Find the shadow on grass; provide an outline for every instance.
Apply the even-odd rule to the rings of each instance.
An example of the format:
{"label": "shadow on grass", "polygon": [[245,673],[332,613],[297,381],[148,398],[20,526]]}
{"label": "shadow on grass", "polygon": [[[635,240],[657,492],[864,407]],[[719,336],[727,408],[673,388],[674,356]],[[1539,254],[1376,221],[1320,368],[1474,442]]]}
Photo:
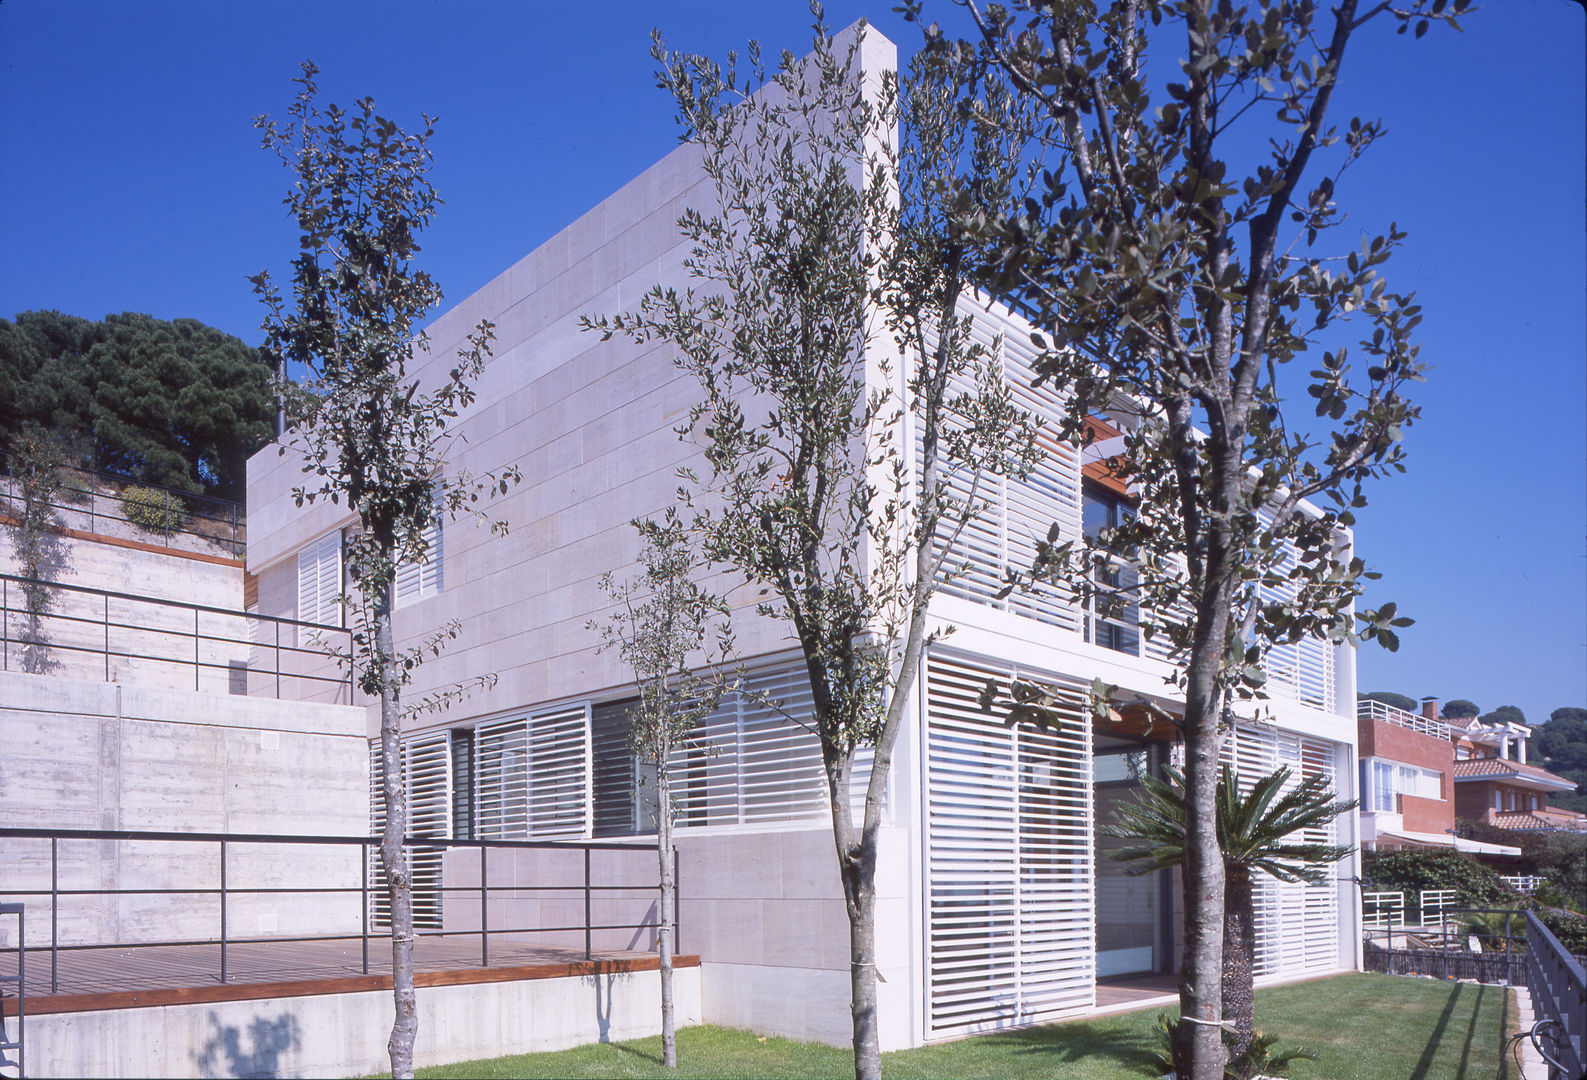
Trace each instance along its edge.
{"label": "shadow on grass", "polygon": [[1440,1044],[1456,1005],[1463,995],[1465,984],[1457,984],[1454,992],[1450,994],[1413,1072],[1407,1080],[1426,1080]]}
{"label": "shadow on grass", "polygon": [[1154,1028],[1147,1031],[1122,1029],[1115,1024],[1106,1022],[1069,1021],[1061,1024],[988,1035],[986,1041],[1008,1045],[1018,1054],[1050,1056],[1054,1062],[1069,1063],[1100,1057],[1114,1060],[1122,1065],[1146,1068],[1152,1064],[1159,1049]]}
{"label": "shadow on grass", "polygon": [[663,1057],[658,1053],[654,1054],[643,1051],[628,1043],[608,1043],[614,1052],[620,1055],[624,1055],[642,1060],[657,1066],[663,1065]]}

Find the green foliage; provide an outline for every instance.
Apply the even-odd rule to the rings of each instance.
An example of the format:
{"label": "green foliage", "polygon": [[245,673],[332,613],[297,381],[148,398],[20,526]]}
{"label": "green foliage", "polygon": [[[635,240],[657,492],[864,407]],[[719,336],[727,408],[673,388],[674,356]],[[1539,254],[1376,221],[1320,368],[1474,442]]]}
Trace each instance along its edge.
{"label": "green foliage", "polygon": [[189,513],[183,500],[172,492],[139,486],[130,486],[124,490],[120,502],[127,520],[147,531],[167,536],[184,528],[189,518]]}
{"label": "green foliage", "polygon": [[[1353,848],[1288,839],[1302,830],[1324,826],[1355,807],[1355,801],[1335,800],[1325,777],[1315,774],[1294,785],[1287,766],[1258,778],[1245,790],[1237,773],[1224,764],[1217,791],[1217,820],[1219,847],[1226,866],[1263,872],[1285,882],[1316,882],[1326,875],[1325,865],[1346,857]],[[1137,797],[1119,808],[1113,821],[1099,827],[1104,835],[1138,842],[1108,853],[1110,858],[1134,864],[1129,872],[1144,873],[1182,864],[1188,808],[1184,773],[1170,766],[1167,780],[1144,776]]]}
{"label": "green foliage", "polygon": [[[694,555],[688,531],[670,509],[661,522],[646,520],[632,522],[642,541],[642,577],[635,583],[618,583],[610,572],[602,576],[599,585],[618,608],[605,623],[590,622],[588,626],[602,634],[604,648],[614,649],[633,674],[640,702],[630,717],[630,748],[645,762],[664,772],[675,748],[687,740],[701,722],[715,709],[732,682],[699,668],[731,655],[732,637],[727,603],[695,582],[695,574],[703,569]],[[665,804],[657,809],[670,815],[672,808]]]}
{"label": "green foliage", "polygon": [[1469,719],[1479,716],[1481,709],[1473,702],[1466,699],[1454,699],[1445,703],[1441,710],[1441,716],[1445,719]]}
{"label": "green foliage", "polygon": [[0,322],[0,431],[28,421],[47,427],[76,450],[81,464],[150,484],[241,500],[246,458],[269,440],[276,410],[271,367],[256,348],[194,319],[162,320],[131,312],[92,321],[51,311],[30,311]]}
{"label": "green foliage", "polygon": [[1535,729],[1532,744],[1542,756],[1544,766],[1556,774],[1577,784],[1576,792],[1551,795],[1550,800],[1555,806],[1587,813],[1587,710],[1579,707],[1560,707],[1552,712],[1548,721]]}
{"label": "green foliage", "polygon": [[[1255,942],[1253,876],[1260,871],[1284,882],[1316,882],[1326,876],[1325,866],[1349,855],[1351,848],[1292,838],[1305,830],[1323,827],[1355,807],[1356,802],[1335,800],[1325,778],[1315,774],[1292,786],[1288,767],[1257,778],[1244,790],[1236,773],[1225,763],[1216,794],[1217,839],[1225,870],[1223,941],[1223,1015],[1233,1024],[1225,1039],[1232,1055],[1228,1067],[1244,1077],[1257,1056],[1270,1055],[1273,1039],[1260,1049],[1255,1029],[1253,967]],[[1184,864],[1191,811],[1183,772],[1169,767],[1167,779],[1143,777],[1135,799],[1122,805],[1099,832],[1131,843],[1109,853],[1109,858],[1134,864],[1127,871],[1137,874]],[[1183,1052],[1183,1043],[1175,1045],[1175,1054]]]}
{"label": "green foliage", "polygon": [[[1317,1061],[1319,1056],[1301,1047],[1278,1051],[1279,1036],[1257,1031],[1243,1049],[1236,1048],[1226,1033],[1225,1038],[1229,1045],[1229,1057],[1224,1066],[1224,1080],[1254,1080],[1261,1077],[1286,1077],[1297,1061]],[[1181,1074],[1189,1065],[1180,1058],[1178,1048],[1183,1043],[1175,1036],[1181,1020],[1166,1013],[1157,1015],[1156,1033],[1160,1047],[1152,1060],[1156,1072]]]}
{"label": "green foliage", "polygon": [[1520,907],[1522,898],[1502,882],[1496,872],[1463,853],[1447,849],[1400,849],[1367,851],[1363,853],[1363,888],[1416,893],[1428,889],[1451,889],[1455,891],[1457,905],[1467,907]]}
{"label": "green foliage", "polygon": [[21,647],[22,670],[30,674],[45,674],[54,666],[44,622],[55,603],[55,593],[46,582],[57,579],[68,564],[67,550],[58,531],[62,524],[57,508],[64,492],[65,483],[62,473],[67,458],[58,438],[35,424],[25,423],[10,439],[11,490],[2,504],[12,519],[7,524],[19,576],[26,579],[22,584],[22,625],[14,632]]}
{"label": "green foliage", "polygon": [[1525,724],[1526,720],[1523,712],[1519,707],[1512,705],[1501,705],[1490,712],[1482,715],[1480,719],[1483,723],[1498,724],[1510,723]]}
{"label": "green foliage", "polygon": [[1358,695],[1358,700],[1372,700],[1407,712],[1416,713],[1420,710],[1417,700],[1406,695],[1390,691],[1375,691]]}

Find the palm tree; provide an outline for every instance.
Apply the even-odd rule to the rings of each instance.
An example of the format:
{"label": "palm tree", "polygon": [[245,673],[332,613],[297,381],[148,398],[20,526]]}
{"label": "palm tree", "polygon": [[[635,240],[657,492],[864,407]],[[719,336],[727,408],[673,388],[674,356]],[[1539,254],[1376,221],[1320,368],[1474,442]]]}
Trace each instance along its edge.
{"label": "palm tree", "polygon": [[[1312,776],[1290,788],[1291,771],[1287,766],[1260,778],[1242,795],[1238,775],[1225,763],[1217,795],[1217,831],[1226,874],[1223,958],[1224,1018],[1234,1024],[1231,1060],[1237,1059],[1250,1046],[1254,1031],[1254,874],[1260,870],[1281,881],[1314,883],[1326,877],[1326,865],[1348,856],[1352,848],[1290,839],[1301,830],[1321,826],[1355,807],[1357,802],[1336,800],[1324,776]],[[1136,799],[1116,810],[1112,823],[1100,827],[1103,835],[1135,842],[1108,855],[1112,859],[1134,863],[1126,872],[1139,875],[1178,865],[1183,857],[1188,809],[1183,772],[1171,766],[1165,769],[1167,778],[1145,777]]]}

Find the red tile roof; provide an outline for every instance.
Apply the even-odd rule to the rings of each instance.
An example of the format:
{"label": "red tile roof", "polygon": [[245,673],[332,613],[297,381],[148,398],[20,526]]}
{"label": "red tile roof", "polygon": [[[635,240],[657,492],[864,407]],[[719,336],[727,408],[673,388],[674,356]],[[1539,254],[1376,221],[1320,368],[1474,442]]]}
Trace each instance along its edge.
{"label": "red tile roof", "polygon": [[1500,828],[1516,830],[1559,829],[1587,831],[1587,815],[1554,807],[1547,807],[1532,811],[1493,812],[1488,822]]}
{"label": "red tile roof", "polygon": [[1492,779],[1518,781],[1539,781],[1554,787],[1570,790],[1576,786],[1569,781],[1537,766],[1512,760],[1495,758],[1455,760],[1453,776],[1455,780]]}

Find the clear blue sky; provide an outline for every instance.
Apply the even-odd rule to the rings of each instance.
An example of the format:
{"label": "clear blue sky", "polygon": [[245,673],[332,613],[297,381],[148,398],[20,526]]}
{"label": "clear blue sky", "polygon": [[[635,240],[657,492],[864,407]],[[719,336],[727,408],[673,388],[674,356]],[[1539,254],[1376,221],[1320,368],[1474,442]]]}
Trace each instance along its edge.
{"label": "clear blue sky", "polygon": [[[93,318],[125,310],[199,319],[257,343],[259,311],[245,277],[267,266],[280,274],[296,243],[279,203],[287,177],[258,144],[251,117],[285,110],[300,59],[318,62],[323,99],[345,102],[368,93],[399,123],[439,116],[434,180],[448,202],[430,233],[423,261],[456,301],[469,294],[667,151],[677,141],[670,104],[654,86],[647,34],[658,23],[673,45],[718,56],[756,36],[769,48],[806,49],[808,16],[798,0],[702,3],[360,2],[104,2],[3,0],[0,12],[0,317],[44,307]],[[1587,335],[1587,224],[1584,220],[1584,15],[1570,0],[1498,0],[1468,19],[1465,34],[1435,30],[1420,42],[1372,32],[1348,58],[1336,116],[1382,117],[1390,132],[1338,191],[1356,230],[1378,232],[1392,219],[1411,232],[1409,248],[1388,268],[1394,286],[1416,289],[1426,308],[1422,355],[1436,366],[1421,396],[1427,416],[1409,435],[1410,473],[1375,486],[1358,530],[1358,550],[1386,574],[1370,600],[1394,599],[1417,620],[1396,656],[1371,647],[1361,653],[1361,688],[1519,705],[1535,723],[1558,705],[1587,704]],[[828,21],[841,27],[864,13],[908,55],[919,35],[890,12],[893,0],[831,4]],[[934,2],[927,13],[949,24],[954,10]]]}

